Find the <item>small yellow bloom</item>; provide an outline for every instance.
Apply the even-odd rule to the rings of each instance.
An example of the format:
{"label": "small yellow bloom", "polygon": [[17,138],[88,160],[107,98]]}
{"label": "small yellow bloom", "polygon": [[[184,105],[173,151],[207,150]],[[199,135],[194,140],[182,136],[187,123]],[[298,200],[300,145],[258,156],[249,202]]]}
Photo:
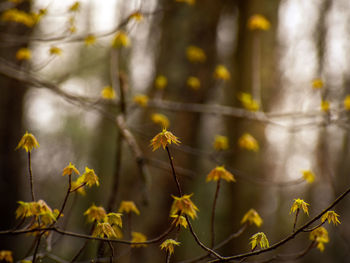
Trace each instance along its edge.
{"label": "small yellow bloom", "polygon": [[187,4],[191,6],[194,5],[195,5],[196,0],[174,0],[177,2],[182,2]]}
{"label": "small yellow bloom", "polygon": [[350,95],[347,95],[344,100],[343,102],[344,106],[344,107],[346,110],[350,110]]}
{"label": "small yellow bloom", "polygon": [[190,197],[194,194],[189,194],[191,195],[184,195],[181,197],[172,196],[174,200],[171,208],[170,215],[174,215],[178,214],[179,211],[181,216],[181,214],[185,214],[189,216],[193,219],[198,216],[196,211],[200,211],[199,210],[195,204],[190,200]]}
{"label": "small yellow bloom", "polygon": [[122,31],[117,32],[112,41],[112,47],[117,49],[119,48],[126,47],[130,46],[130,40],[126,32]]}
{"label": "small yellow bloom", "polygon": [[163,250],[163,249],[169,253],[169,254],[173,254],[174,252],[174,247],[175,245],[178,246],[180,245],[180,242],[178,242],[172,239],[168,239],[164,241],[160,246],[161,249]]}
{"label": "small yellow bloom", "polygon": [[86,185],[90,187],[94,185],[99,186],[99,180],[93,169],[89,169],[88,167],[85,167],[85,171],[83,175],[82,176],[78,178],[78,181],[82,183],[86,183]]}
{"label": "small yellow bloom", "polygon": [[200,63],[205,62],[206,58],[206,54],[205,54],[204,50],[196,46],[188,46],[186,50],[186,56],[189,61],[193,63]]}
{"label": "small yellow bloom", "polygon": [[[84,187],[79,187],[84,183],[80,182],[79,178],[81,178],[80,176],[77,181],[72,181],[71,184],[71,188],[73,192],[74,190],[78,193],[84,196],[86,195],[86,191],[85,191]],[[76,189],[78,190],[75,190]]]}
{"label": "small yellow bloom", "polygon": [[294,199],[294,202],[291,208],[290,213],[290,214],[295,212],[300,209],[301,209],[308,215],[309,215],[308,206],[310,205],[303,200],[298,198],[299,199]]}
{"label": "small yellow bloom", "polygon": [[32,263],[32,261],[30,260],[21,260],[20,263]]}
{"label": "small yellow bloom", "polygon": [[68,10],[70,11],[68,12],[77,12],[81,9],[80,8],[81,5],[79,1],[74,2],[71,6],[70,6]]}
{"label": "small yellow bloom", "polygon": [[270,22],[263,16],[259,14],[254,14],[256,15],[251,16],[249,20],[248,21],[248,28],[251,30],[260,30],[267,31],[270,27]]}
{"label": "small yellow bloom", "polygon": [[40,222],[45,226],[46,226],[50,225],[56,221],[56,217],[58,214],[55,216],[55,214],[51,211],[46,211],[48,212],[44,212],[40,213]]}
{"label": "small yellow bloom", "polygon": [[216,66],[214,74],[214,78],[224,80],[224,81],[229,80],[231,76],[230,77],[230,73],[227,68],[223,65],[220,65]]}
{"label": "small yellow bloom", "polygon": [[131,20],[133,19],[138,22],[142,21],[144,17],[142,13],[138,11],[137,11],[133,13],[129,16],[129,18],[127,19]]}
{"label": "small yellow bloom", "polygon": [[336,227],[338,225],[336,224],[341,224],[340,220],[338,219],[339,215],[333,211],[327,211],[321,218],[321,222],[325,222],[327,219],[329,224],[332,222]]}
{"label": "small yellow bloom", "polygon": [[35,216],[39,214],[39,209],[36,202],[28,202],[18,201],[19,206],[18,207],[16,210],[16,218],[23,218],[28,217]]}
{"label": "small yellow bloom", "polygon": [[69,165],[64,168],[63,171],[62,175],[64,176],[65,175],[71,175],[73,172],[77,174],[78,175],[80,175],[80,173],[72,163],[70,161]]}
{"label": "small yellow bloom", "polygon": [[100,206],[101,207],[98,207],[93,204],[84,213],[87,217],[88,222],[101,221],[103,221],[106,217],[106,212],[104,208]]}
{"label": "small yellow bloom", "polygon": [[175,215],[171,215],[170,217],[175,219],[173,220],[172,224],[175,224],[176,226],[180,226],[179,225],[185,228],[189,227],[188,226],[188,225],[187,221],[185,217],[180,215],[174,214]]}
{"label": "small yellow bloom", "polygon": [[116,238],[120,238],[114,230],[112,226],[107,222],[100,222],[102,223],[97,223],[97,224],[93,231],[92,236],[96,237],[105,238],[115,239]]}
{"label": "small yellow bloom", "polygon": [[255,100],[253,99],[251,94],[243,92],[239,94],[238,98],[242,104],[244,108],[250,111],[254,112],[259,110],[259,103]]}
{"label": "small yellow bloom", "polygon": [[323,227],[318,227],[310,233],[310,237],[309,235],[310,240],[318,242],[317,243],[317,247],[322,253],[324,250],[324,244],[329,242],[329,240],[328,231]]}
{"label": "small yellow bloom", "polygon": [[167,86],[168,82],[167,78],[163,75],[158,75],[155,80],[155,87],[160,90],[164,89]]}
{"label": "small yellow bloom", "polygon": [[[132,238],[131,242],[136,243],[145,242],[147,241],[147,237],[143,234],[139,232],[132,232],[131,234],[132,236]],[[148,245],[146,244],[135,244],[131,245],[131,247],[145,247]]]}
{"label": "small yellow bloom", "polygon": [[315,175],[312,171],[308,170],[302,170],[303,178],[305,180],[309,183],[313,183],[315,179]]}
{"label": "small yellow bloom", "polygon": [[321,103],[321,110],[327,113],[328,111],[329,113],[330,107],[330,102],[326,100],[322,100]]}
{"label": "small yellow bloom", "polygon": [[101,92],[101,97],[104,99],[111,100],[116,98],[116,94],[114,89],[110,86],[105,86]]}
{"label": "small yellow bloom", "polygon": [[250,209],[243,217],[241,221],[241,224],[245,224],[243,223],[249,222],[250,225],[254,224],[258,227],[260,227],[262,225],[263,221],[262,219],[255,209]]}
{"label": "small yellow bloom", "polygon": [[122,201],[119,208],[118,212],[121,213],[125,212],[128,213],[133,212],[138,215],[140,215],[140,211],[139,210],[133,201]]}
{"label": "small yellow bloom", "polygon": [[155,113],[151,115],[151,119],[153,122],[154,123],[159,125],[163,128],[165,128],[165,129],[169,127],[170,122],[168,118],[163,114],[157,113]]}
{"label": "small yellow bloom", "polygon": [[108,213],[105,219],[105,221],[109,223],[111,225],[115,225],[121,228],[122,226],[122,214],[120,213],[115,213],[111,212],[113,213]]}
{"label": "small yellow bloom", "polygon": [[146,107],[148,104],[149,99],[147,95],[139,94],[137,96],[136,94],[133,98],[133,101],[137,104],[143,107]]}
{"label": "small yellow bloom", "polygon": [[153,151],[155,151],[157,149],[162,146],[164,150],[168,144],[175,143],[177,146],[180,142],[176,136],[175,136],[170,132],[163,128],[162,132],[158,133],[151,141],[150,145],[153,147]]}
{"label": "small yellow bloom", "polygon": [[90,34],[86,36],[84,40],[86,46],[88,46],[92,45],[96,43],[96,37],[94,35]]}
{"label": "small yellow bloom", "polygon": [[32,148],[36,148],[40,146],[38,142],[34,136],[33,134],[29,133],[26,130],[26,132],[22,138],[21,139],[19,143],[16,148],[16,150],[20,148],[27,150],[26,151],[26,152],[30,152],[34,149]]}
{"label": "small yellow bloom", "polygon": [[31,51],[27,48],[20,48],[16,53],[16,59],[19,60],[27,60],[31,59]]}
{"label": "small yellow bloom", "polygon": [[259,150],[259,145],[257,141],[252,135],[248,133],[244,133],[240,138],[239,137],[238,144],[240,148],[256,152]]}
{"label": "small yellow bloom", "polygon": [[201,86],[200,81],[197,77],[190,76],[190,78],[189,76],[186,82],[187,86],[194,90],[198,90],[200,87]]}
{"label": "small yellow bloom", "polygon": [[231,182],[235,182],[235,178],[234,178],[233,174],[232,174],[223,167],[225,166],[218,166],[211,170],[211,171],[208,175],[206,179],[206,182],[213,181],[217,181],[221,179],[223,179],[227,181],[228,182],[233,181]]}
{"label": "small yellow bloom", "polygon": [[323,80],[318,78],[313,80],[312,81],[312,88],[315,89],[321,89],[324,85],[323,81],[321,81]]}
{"label": "small yellow bloom", "polygon": [[4,11],[1,16],[1,20],[5,22],[13,22],[17,23],[22,24],[28,27],[32,27],[36,24],[37,20],[33,15],[17,9],[15,8],[11,9],[9,9]]}
{"label": "small yellow bloom", "polygon": [[13,261],[12,251],[8,250],[1,250],[0,253],[0,261],[12,262],[10,263],[14,262]]}
{"label": "small yellow bloom", "polygon": [[59,48],[55,46],[51,46],[49,51],[50,55],[61,55],[62,53],[62,49]]}
{"label": "small yellow bloom", "polygon": [[216,151],[219,151],[228,149],[229,145],[228,144],[228,138],[225,136],[220,135],[216,135],[214,141],[213,146]]}
{"label": "small yellow bloom", "polygon": [[263,232],[259,232],[255,234],[249,239],[251,240],[250,243],[252,247],[252,251],[253,250],[255,249],[257,245],[260,245],[261,249],[268,248],[269,246],[269,242],[266,236]]}

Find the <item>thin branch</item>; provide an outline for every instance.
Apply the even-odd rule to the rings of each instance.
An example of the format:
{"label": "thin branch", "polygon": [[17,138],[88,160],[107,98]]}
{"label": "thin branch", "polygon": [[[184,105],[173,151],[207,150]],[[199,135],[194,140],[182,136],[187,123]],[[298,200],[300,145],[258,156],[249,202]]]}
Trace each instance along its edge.
{"label": "thin branch", "polygon": [[34,186],[32,170],[31,161],[31,153],[32,152],[28,151],[28,167],[29,171],[30,183],[31,194],[32,202],[35,202],[36,198],[35,200]]}
{"label": "thin branch", "polygon": [[166,148],[165,146],[168,155],[169,161],[171,166],[172,174],[178,190],[180,198],[182,196],[182,192],[178,178],[176,174],[173,162],[172,157],[170,153],[170,151],[167,145]]}
{"label": "thin branch", "polygon": [[211,217],[211,248],[213,248],[215,243],[215,219],[216,205],[218,197],[218,194],[220,189],[220,185],[221,179],[219,178],[218,182],[217,180],[217,185],[214,198],[212,210]]}

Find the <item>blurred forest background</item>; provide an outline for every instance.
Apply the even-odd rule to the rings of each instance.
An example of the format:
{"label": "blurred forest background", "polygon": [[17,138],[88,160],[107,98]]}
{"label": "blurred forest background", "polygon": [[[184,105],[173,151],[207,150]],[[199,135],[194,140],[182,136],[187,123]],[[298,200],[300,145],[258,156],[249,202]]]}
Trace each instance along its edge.
{"label": "blurred forest background", "polygon": [[[217,205],[216,224],[216,240],[220,241],[240,228],[243,215],[251,208],[256,209],[264,220],[262,227],[251,226],[240,236],[218,251],[224,256],[249,251],[249,237],[262,230],[272,244],[291,233],[294,217],[289,212],[294,198],[301,198],[310,204],[310,217],[318,213],[327,206],[350,184],[349,105],[344,100],[350,92],[350,2],[346,0],[191,0],[137,0],[81,1],[78,10],[72,10],[73,1],[33,0],[2,1],[0,5],[1,16],[0,29],[0,155],[1,230],[14,228],[17,200],[30,201],[30,194],[27,176],[27,159],[23,151],[14,151],[21,137],[27,130],[35,135],[41,146],[32,153],[36,195],[54,208],[61,206],[68,183],[61,175],[63,168],[71,161],[81,171],[87,166],[94,169],[102,185],[86,190],[86,196],[76,196],[68,200],[64,221],[69,213],[68,230],[87,234],[89,227],[83,214],[92,203],[117,210],[121,200],[133,200],[142,214],[132,218],[132,228],[150,238],[159,235],[169,225],[169,211],[172,201],[171,194],[177,194],[165,150],[151,151],[150,141],[162,128],[151,116],[156,113],[165,115],[170,123],[168,129],[181,140],[181,144],[170,148],[185,194],[194,193],[192,199],[199,209],[198,218],[192,222],[199,237],[206,244],[210,243],[210,215],[216,184],[204,182],[207,175],[216,165],[224,165],[237,178],[235,183],[222,183]],[[335,208],[342,222],[337,228],[327,224],[330,238],[323,253],[315,249],[296,262],[348,262],[350,245],[350,201],[347,197]],[[164,262],[165,257],[157,244],[131,250],[120,245],[119,262]],[[141,178],[134,154],[121,135],[116,119],[119,114],[123,116],[141,151],[147,178]],[[180,231],[181,246],[176,248],[172,261],[177,262],[204,254],[188,231]],[[16,261],[23,258],[34,237],[27,236],[0,236],[0,249],[12,249]],[[55,255],[68,260],[80,249],[84,241],[70,237],[61,237],[54,250]],[[5,12],[13,8],[39,15],[41,19],[34,25],[5,18]],[[309,246],[308,234],[304,234],[278,249],[278,253],[294,253]],[[262,14],[271,23],[266,30],[252,30],[247,24],[254,14]],[[260,145],[257,151],[241,148],[238,141],[245,132],[251,134]],[[131,43],[112,48],[113,38],[121,29],[125,32]],[[229,148],[218,152],[213,147],[216,135],[227,136]],[[242,93],[250,94],[260,106],[258,110],[242,105]],[[97,242],[89,242],[81,259],[95,257]],[[187,53],[190,46],[200,47],[205,57],[192,60]],[[110,85],[117,97],[109,100],[101,98],[101,90]],[[302,178],[304,169],[315,173],[315,181],[311,184]],[[31,57],[17,57],[19,48],[28,48]],[[139,106],[138,94],[148,95],[147,106]],[[229,71],[219,76],[214,73],[218,65],[223,65]],[[116,172],[120,175],[118,188],[112,189]],[[249,258],[247,262],[268,258],[271,254]],[[187,82],[190,76],[196,77],[193,85]],[[306,222],[308,216],[300,215],[299,221]],[[53,52],[52,47],[57,47],[60,51]],[[322,103],[329,102],[329,109]]]}

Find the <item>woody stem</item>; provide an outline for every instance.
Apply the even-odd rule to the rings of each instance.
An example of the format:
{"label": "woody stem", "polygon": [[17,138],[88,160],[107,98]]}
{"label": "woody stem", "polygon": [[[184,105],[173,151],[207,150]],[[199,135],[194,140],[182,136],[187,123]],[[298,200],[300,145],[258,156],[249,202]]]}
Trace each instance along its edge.
{"label": "woody stem", "polygon": [[175,171],[172,159],[168,146],[164,147],[166,148],[169,160],[171,166],[172,172],[173,177],[177,186],[178,191],[180,196],[182,196],[182,192],[178,178]]}
{"label": "woody stem", "polygon": [[219,193],[221,179],[220,178],[217,182],[217,185],[214,199],[213,204],[211,218],[211,248],[215,247],[214,246],[215,238],[215,215],[216,205],[218,197],[218,193]]}
{"label": "woody stem", "polygon": [[35,202],[34,186],[33,181],[32,169],[31,164],[31,153],[32,152],[28,151],[28,166],[29,170],[30,182],[31,193],[32,201]]}

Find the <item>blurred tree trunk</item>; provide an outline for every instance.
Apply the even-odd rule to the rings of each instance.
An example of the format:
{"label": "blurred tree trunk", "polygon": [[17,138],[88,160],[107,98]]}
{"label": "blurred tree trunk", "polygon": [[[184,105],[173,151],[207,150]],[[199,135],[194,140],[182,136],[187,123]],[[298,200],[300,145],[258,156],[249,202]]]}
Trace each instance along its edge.
{"label": "blurred tree trunk", "polygon": [[[276,32],[278,20],[278,10],[280,1],[270,1],[250,0],[248,1],[234,1],[230,2],[233,10],[237,10],[238,18],[237,20],[238,26],[236,49],[233,54],[232,60],[233,62],[233,75],[231,88],[226,90],[226,103],[232,106],[243,107],[238,101],[237,97],[240,92],[245,92],[253,94],[253,70],[257,68],[260,71],[259,78],[261,90],[261,110],[265,111],[272,100],[268,99],[279,86],[275,83],[276,69],[276,55],[272,52],[276,52]],[[263,153],[265,147],[261,143],[264,137],[264,124],[252,121],[240,119],[231,119],[226,123],[229,134],[229,138],[235,154],[227,160],[234,168],[240,170],[243,176],[260,177],[260,178],[269,176],[264,173],[265,157]],[[227,206],[232,220],[235,224],[239,223],[243,216],[250,208],[255,208],[259,213],[259,208],[262,204],[261,200],[265,190],[261,186],[241,180],[238,180],[236,184],[231,187],[231,194]],[[271,28],[267,31],[252,31],[248,29],[247,24],[250,17],[255,14],[260,14],[266,17],[271,23]],[[238,148],[238,139],[244,132],[248,132],[259,141],[260,148],[259,152],[253,152]],[[254,56],[254,37],[259,37],[259,45],[260,59],[257,60]],[[247,249],[248,243],[246,244],[239,241],[232,241],[236,251]],[[243,236],[238,239],[240,240],[244,239],[248,240],[249,236]],[[233,231],[231,228],[224,231]]]}
{"label": "blurred tree trunk", "polygon": [[[27,159],[24,159],[25,152],[19,151],[14,151],[18,143],[25,131],[23,128],[23,101],[26,85],[4,75],[0,75],[1,90],[0,103],[0,163],[1,171],[0,175],[1,179],[0,190],[2,197],[0,201],[1,212],[0,223],[1,229],[9,229],[14,227],[15,209],[16,209],[18,200],[30,201],[28,173],[22,173],[27,170]],[[31,29],[20,24],[6,22],[0,28],[0,41],[3,45],[0,49],[0,55],[2,59],[14,64],[20,64],[16,60],[15,54],[18,49],[22,47],[26,47],[29,43],[10,43],[6,41],[6,34],[12,35],[17,35],[21,37],[29,37],[31,33]],[[0,245],[1,249],[14,249],[15,245],[20,243],[10,238],[0,238]],[[17,6],[18,9],[27,11],[31,8],[27,1]],[[0,1],[1,4],[10,3],[7,1]],[[25,187],[25,191],[21,190]]]}

